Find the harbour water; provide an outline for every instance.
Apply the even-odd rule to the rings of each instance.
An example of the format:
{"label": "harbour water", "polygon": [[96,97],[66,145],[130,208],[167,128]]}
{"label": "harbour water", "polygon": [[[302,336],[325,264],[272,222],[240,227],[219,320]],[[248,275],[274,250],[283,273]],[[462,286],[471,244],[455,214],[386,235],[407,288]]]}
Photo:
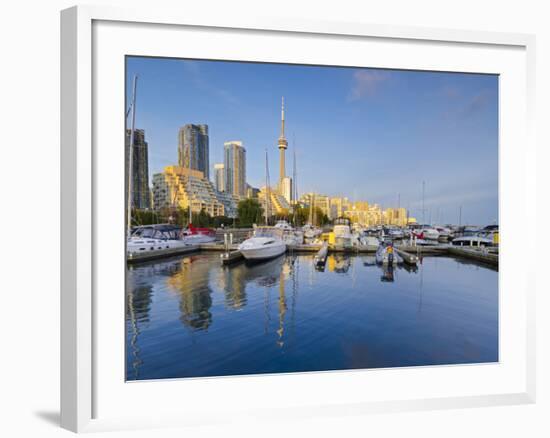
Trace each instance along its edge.
{"label": "harbour water", "polygon": [[271,261],[253,265],[242,263],[226,267],[221,266],[219,253],[200,253],[127,267],[126,348],[127,380],[133,380],[390,367],[498,362],[498,273],[495,269],[468,261],[447,257],[424,257],[418,268],[398,267],[390,271],[375,264],[374,257],[369,255],[330,254],[324,270],[315,269],[312,255],[287,254]]}

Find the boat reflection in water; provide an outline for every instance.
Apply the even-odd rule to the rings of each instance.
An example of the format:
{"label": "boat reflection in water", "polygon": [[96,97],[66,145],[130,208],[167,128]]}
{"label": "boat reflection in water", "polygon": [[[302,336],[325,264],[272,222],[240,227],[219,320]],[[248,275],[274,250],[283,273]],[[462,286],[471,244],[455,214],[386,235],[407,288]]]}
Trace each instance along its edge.
{"label": "boat reflection in water", "polygon": [[451,258],[441,257],[425,258],[417,269],[402,264],[397,267],[376,265],[375,257],[366,255],[329,254],[324,272],[316,270],[312,255],[287,255],[252,265],[244,263],[222,268],[217,252],[190,256],[183,256],[127,267],[126,325],[127,335],[126,371],[128,380],[330,370],[382,367],[493,362],[498,360],[498,272],[476,264],[465,264]]}
{"label": "boat reflection in water", "polygon": [[382,266],[383,274],[380,278],[382,282],[394,282],[394,266],[390,264],[388,264]]}

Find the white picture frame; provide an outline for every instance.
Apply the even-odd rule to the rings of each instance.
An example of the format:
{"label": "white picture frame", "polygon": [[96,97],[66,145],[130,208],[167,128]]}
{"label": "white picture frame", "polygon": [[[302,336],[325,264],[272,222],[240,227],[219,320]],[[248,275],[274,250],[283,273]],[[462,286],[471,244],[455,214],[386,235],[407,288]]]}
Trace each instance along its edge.
{"label": "white picture frame", "polygon": [[[160,402],[154,413],[132,416],[132,410],[116,412],[114,407],[140,395],[155,399],[183,383],[175,381],[126,384],[122,381],[118,390],[110,382],[119,380],[120,374],[110,374],[109,360],[120,363],[120,356],[109,356],[121,345],[118,333],[112,342],[105,339],[112,328],[108,322],[119,317],[120,301],[110,307],[110,299],[115,300],[117,286],[110,296],[105,295],[104,282],[116,277],[103,267],[109,262],[119,279],[124,266],[120,245],[112,241],[112,259],[105,254],[106,236],[118,232],[123,240],[122,227],[104,217],[106,209],[96,207],[103,202],[116,204],[121,198],[103,196],[109,179],[120,182],[123,168],[117,160],[109,166],[97,151],[97,142],[104,139],[102,120],[106,96],[112,96],[113,114],[122,113],[124,100],[119,101],[122,76],[107,88],[100,84],[108,58],[120,61],[120,53],[182,56],[169,44],[158,44],[171,32],[199,32],[203,38],[213,39],[225,32],[231,32],[244,43],[242,47],[226,47],[228,59],[238,58],[241,49],[244,59],[285,60],[252,43],[247,54],[244,42],[267,37],[277,45],[277,40],[302,39],[304,44],[323,44],[322,38],[335,38],[335,45],[365,44],[395,46],[404,54],[403,46],[419,48],[420,57],[401,60],[381,55],[373,66],[415,68],[415,63],[424,62],[424,68],[460,70],[461,57],[479,66],[479,71],[498,73],[511,78],[502,88],[500,179],[502,235],[516,223],[535,224],[535,210],[511,211],[507,198],[534,200],[535,173],[533,127],[535,38],[529,35],[347,23],[243,17],[238,21],[227,22],[224,17],[192,15],[185,11],[119,9],[101,6],[77,6],[61,12],[61,426],[75,432],[184,425],[251,417],[333,415],[527,403],[535,401],[535,344],[534,273],[527,263],[516,260],[514,252],[520,242],[511,235],[502,246],[500,287],[516,289],[517,295],[503,294],[501,348],[518,356],[506,355],[494,369],[483,365],[456,367],[429,367],[411,370],[348,372],[294,374],[281,377],[265,376],[210,379],[186,379],[187,391],[215,391],[224,401],[224,395],[238,390],[245,406],[240,410],[226,412],[218,405],[203,408],[198,401],[191,416],[189,406],[166,410]],[[412,379],[458,380],[459,388],[447,392],[444,387],[419,396],[417,389],[388,391],[387,398],[379,394],[372,398],[348,391],[362,379],[402,382]],[[311,396],[297,397],[296,403],[286,405],[276,392],[278,387],[298,386]],[[495,379],[475,392],[464,383],[470,379],[488,380],[489,373]],[[313,58],[303,63],[323,62],[321,57],[331,57],[330,48],[316,53],[312,46]],[[261,401],[260,389],[273,393],[278,407]],[[223,47],[204,44],[205,58],[216,56]],[[457,52],[426,62],[429,50]],[[299,61],[300,54],[287,52],[289,62]],[[148,30],[148,42],[140,41],[139,34]],[[118,32],[130,32],[131,40],[120,37]],[[517,321],[515,334],[508,324]],[[261,48],[265,55],[250,55]],[[483,56],[471,56],[478,49]],[[506,270],[514,262],[514,272]],[[201,57],[196,50],[189,56]],[[326,391],[313,391],[322,386]]]}

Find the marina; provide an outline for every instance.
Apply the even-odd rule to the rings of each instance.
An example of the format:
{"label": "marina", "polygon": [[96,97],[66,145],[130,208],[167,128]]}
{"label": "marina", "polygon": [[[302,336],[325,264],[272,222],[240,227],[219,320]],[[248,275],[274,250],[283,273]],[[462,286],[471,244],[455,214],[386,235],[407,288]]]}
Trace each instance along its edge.
{"label": "marina", "polygon": [[[254,233],[254,229],[238,230],[239,238],[234,237],[234,231],[226,232],[216,231],[217,240],[210,242],[173,248],[162,248],[156,249],[152,246],[148,251],[141,253],[128,252],[127,263],[137,263],[182,254],[200,251],[206,251],[221,252],[220,258],[223,265],[231,264],[244,260],[238,241],[243,241]],[[402,258],[404,263],[411,265],[416,265],[420,256],[435,255],[451,255],[457,257],[467,258],[498,267],[498,246],[460,245],[453,245],[449,243],[439,243],[435,242],[430,245],[411,245],[409,240],[397,239],[395,243],[395,252],[398,257]],[[375,254],[380,246],[376,245],[341,245],[318,241],[314,243],[295,242],[286,245],[285,253],[318,253],[322,250],[327,252],[323,257],[329,254],[339,253],[356,254]],[[384,241],[380,238],[379,243]]]}
{"label": "marina", "polygon": [[[329,68],[196,60],[154,60],[138,57],[127,57],[126,176],[126,376],[128,380],[219,376],[498,362],[498,285],[499,251],[497,146],[497,122],[496,99],[491,100],[492,112],[475,136],[458,141],[473,125],[465,124],[464,116],[445,128],[439,112],[430,114],[439,129],[425,129],[431,107],[421,108],[428,95],[444,99],[437,108],[451,104],[432,84],[458,79],[466,93],[475,81],[477,90],[498,89],[496,77],[430,73],[421,88],[409,87],[416,74],[402,71],[386,76],[383,70]],[[136,108],[156,94],[156,62],[175,74],[164,77],[171,84],[183,72],[209,68],[213,77],[223,77],[227,87],[241,84],[240,97],[248,94],[248,104],[223,108],[223,102],[203,95],[184,82],[136,116]],[[334,105],[326,105],[327,93],[308,94],[303,84],[330,77],[345,88],[355,84],[347,98],[332,96]],[[407,89],[390,93],[391,106],[364,98],[381,79],[400,76]],[[166,125],[152,129],[156,122],[150,116],[169,108]],[[272,74],[267,90],[255,81],[267,70]],[[397,116],[396,109],[402,107],[408,95],[409,115]],[[479,139],[485,139],[485,157],[480,155]],[[256,108],[246,119],[241,112],[245,107]],[[397,83],[383,80],[379,86],[391,88]],[[302,85],[289,88],[291,76]],[[137,94],[138,71],[144,74]],[[444,114],[463,114],[457,108]],[[180,98],[166,106],[176,93]],[[282,92],[289,93],[288,107]]]}
{"label": "marina", "polygon": [[460,257],[438,256],[421,257],[417,266],[405,264],[394,267],[378,265],[373,254],[327,253],[324,269],[319,270],[313,253],[291,253],[260,263],[240,263],[224,266],[219,262],[220,254],[212,251],[201,252],[128,266],[126,298],[127,380],[134,380],[284,372],[323,371],[341,369],[493,362],[498,360],[498,271],[493,267]]}

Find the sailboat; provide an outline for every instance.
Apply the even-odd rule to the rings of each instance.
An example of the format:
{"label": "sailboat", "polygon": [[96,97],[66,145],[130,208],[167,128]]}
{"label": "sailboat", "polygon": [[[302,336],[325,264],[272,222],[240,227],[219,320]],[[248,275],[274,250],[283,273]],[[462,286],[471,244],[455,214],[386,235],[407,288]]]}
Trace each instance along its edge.
{"label": "sailboat", "polygon": [[309,213],[308,223],[303,226],[302,229],[305,238],[310,239],[314,239],[318,237],[322,234],[322,230],[314,225],[315,219],[315,195],[311,194],[310,198]]}
{"label": "sailboat", "polygon": [[265,226],[261,227],[254,227],[254,232],[253,237],[247,239],[239,245],[238,249],[246,260],[253,261],[260,261],[278,257],[286,252],[286,244],[283,239],[283,235],[284,229],[280,227],[269,227],[268,223],[270,195],[269,182],[268,159],[266,149],[266,182],[265,205]]}

